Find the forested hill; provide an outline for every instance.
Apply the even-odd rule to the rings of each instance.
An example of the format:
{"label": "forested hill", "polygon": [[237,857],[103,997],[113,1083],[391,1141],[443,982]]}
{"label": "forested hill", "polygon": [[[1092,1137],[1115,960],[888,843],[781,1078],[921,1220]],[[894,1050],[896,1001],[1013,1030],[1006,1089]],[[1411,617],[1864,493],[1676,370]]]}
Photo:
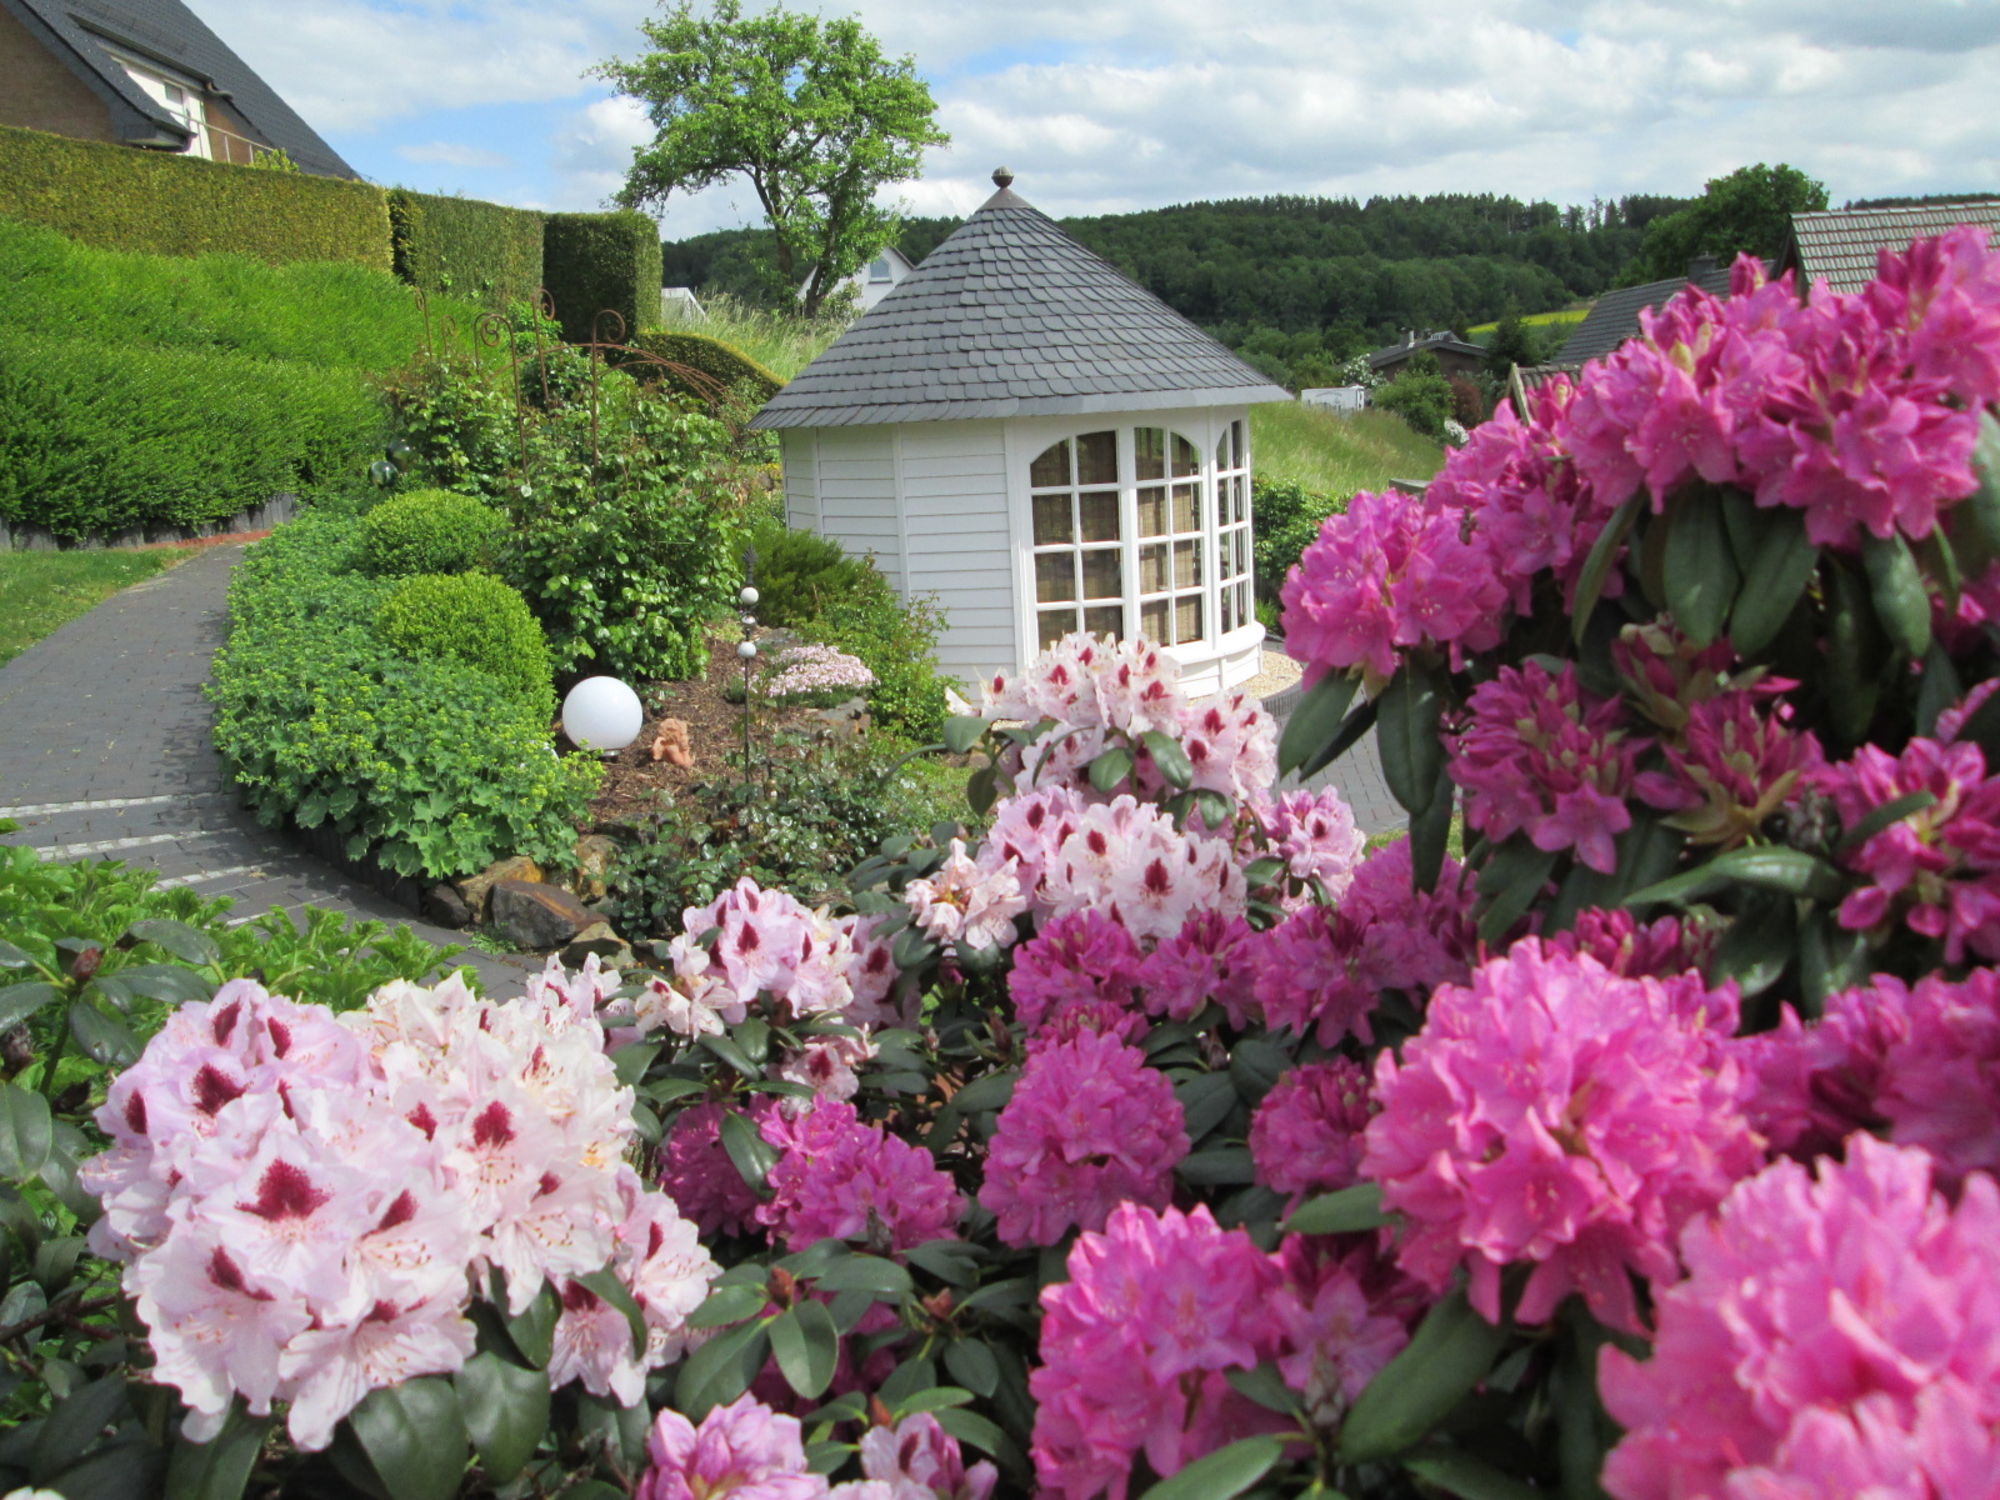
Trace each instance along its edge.
{"label": "forested hill", "polygon": [[[1233,344],[1317,344],[1336,357],[1386,341],[1403,328],[1461,329],[1506,315],[1550,310],[1611,287],[1636,255],[1646,224],[1690,200],[1644,195],[1570,208],[1489,194],[1450,194],[1368,200],[1283,197],[1192,204],[1134,213],[1064,219],[1062,228],[1191,319]],[[758,267],[762,231],[739,230],[706,235],[666,246],[666,281],[770,301],[774,292]],[[900,248],[919,260],[957,225],[956,219],[915,219],[905,223]]]}

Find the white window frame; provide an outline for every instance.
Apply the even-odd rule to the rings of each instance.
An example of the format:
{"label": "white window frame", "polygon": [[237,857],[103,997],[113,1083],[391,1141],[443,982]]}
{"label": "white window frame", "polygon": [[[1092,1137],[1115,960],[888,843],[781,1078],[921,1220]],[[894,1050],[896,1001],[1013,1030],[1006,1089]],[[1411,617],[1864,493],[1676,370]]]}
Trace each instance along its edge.
{"label": "white window frame", "polygon": [[185,154],[212,159],[206,108],[206,92],[197,81],[109,46],[104,49],[147,94],[174,116],[191,132]]}
{"label": "white window frame", "polygon": [[[1137,634],[1141,615],[1135,429],[1161,428],[1190,442],[1201,463],[1197,474],[1203,528],[1178,539],[1201,539],[1203,634],[1198,640],[1160,646],[1187,669],[1248,650],[1262,640],[1263,628],[1256,623],[1251,579],[1249,482],[1253,467],[1247,410],[1237,409],[1165,409],[1154,412],[1120,412],[1047,419],[1017,419],[1007,425],[1007,487],[1014,547],[1017,660],[1025,664],[1041,653],[1030,466],[1051,445],[1108,429],[1117,433],[1119,511],[1125,638]],[[1240,423],[1240,468],[1217,470],[1217,445],[1228,437],[1231,423]],[[1223,480],[1236,479],[1243,487],[1242,521],[1223,520]],[[1244,611],[1229,630],[1222,629],[1221,593],[1224,586],[1240,588]],[[1224,533],[1240,533],[1244,540],[1239,568],[1225,580],[1222,571]],[[1171,532],[1158,540],[1168,544],[1168,599],[1187,591],[1172,585],[1172,544],[1178,534]],[[1164,483],[1171,518],[1172,491],[1170,439],[1168,479]],[[1079,537],[1065,545],[1075,554],[1085,546]]]}

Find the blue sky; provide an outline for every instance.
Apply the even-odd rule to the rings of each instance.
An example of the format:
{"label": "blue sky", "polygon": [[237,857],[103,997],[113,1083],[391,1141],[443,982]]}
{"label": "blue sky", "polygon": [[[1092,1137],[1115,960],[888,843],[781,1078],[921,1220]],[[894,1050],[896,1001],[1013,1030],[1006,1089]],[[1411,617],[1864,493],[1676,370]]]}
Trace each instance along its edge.
{"label": "blue sky", "polygon": [[[909,54],[931,85],[952,143],[929,154],[923,177],[891,194],[916,213],[966,213],[991,191],[988,174],[1003,161],[1018,172],[1017,190],[1053,214],[1107,212],[1208,198],[1285,193],[1343,195],[1487,190],[1570,203],[1637,192],[1695,193],[1705,179],[1752,161],[1787,161],[1826,181],[1834,199],[1938,191],[2000,192],[2000,115],[1990,97],[2000,66],[2000,0],[1260,0],[1090,0],[863,0],[852,9],[892,55]],[[256,0],[191,0],[192,7],[365,176],[381,182],[543,208],[600,208],[649,130],[635,105],[584,74],[593,62],[639,51],[647,0],[319,0],[297,8]],[[758,221],[748,188],[725,185],[668,203],[662,227],[667,239]]]}

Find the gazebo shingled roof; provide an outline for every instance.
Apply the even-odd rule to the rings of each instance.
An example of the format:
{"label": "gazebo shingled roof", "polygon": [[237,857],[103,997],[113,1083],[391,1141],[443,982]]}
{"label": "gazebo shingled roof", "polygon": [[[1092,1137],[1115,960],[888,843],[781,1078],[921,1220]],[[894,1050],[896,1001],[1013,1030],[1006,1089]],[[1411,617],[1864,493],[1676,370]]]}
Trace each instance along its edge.
{"label": "gazebo shingled roof", "polygon": [[994,174],[1000,189],[878,304],[763,407],[751,426],[768,429],[1134,411],[1290,400],[1291,395],[1061,231],[1054,222],[1011,191],[1005,172]]}

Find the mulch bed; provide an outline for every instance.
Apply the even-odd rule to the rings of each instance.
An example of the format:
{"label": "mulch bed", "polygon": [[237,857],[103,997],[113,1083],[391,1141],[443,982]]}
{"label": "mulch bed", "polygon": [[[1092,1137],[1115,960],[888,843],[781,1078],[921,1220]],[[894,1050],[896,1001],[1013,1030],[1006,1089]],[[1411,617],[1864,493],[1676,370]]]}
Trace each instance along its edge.
{"label": "mulch bed", "polygon": [[[604,782],[589,808],[592,831],[607,831],[644,822],[662,789],[699,795],[699,789],[728,772],[725,756],[741,753],[743,742],[743,705],[724,698],[725,688],[742,682],[742,666],[732,642],[713,642],[709,666],[702,680],[640,683],[638,687],[647,716],[638,740],[605,762]],[[662,719],[676,718],[686,723],[695,764],[686,769],[652,759],[651,748]],[[776,729],[802,727],[811,720],[812,710],[795,707],[775,710],[767,703],[758,704],[752,732],[760,742]]]}

